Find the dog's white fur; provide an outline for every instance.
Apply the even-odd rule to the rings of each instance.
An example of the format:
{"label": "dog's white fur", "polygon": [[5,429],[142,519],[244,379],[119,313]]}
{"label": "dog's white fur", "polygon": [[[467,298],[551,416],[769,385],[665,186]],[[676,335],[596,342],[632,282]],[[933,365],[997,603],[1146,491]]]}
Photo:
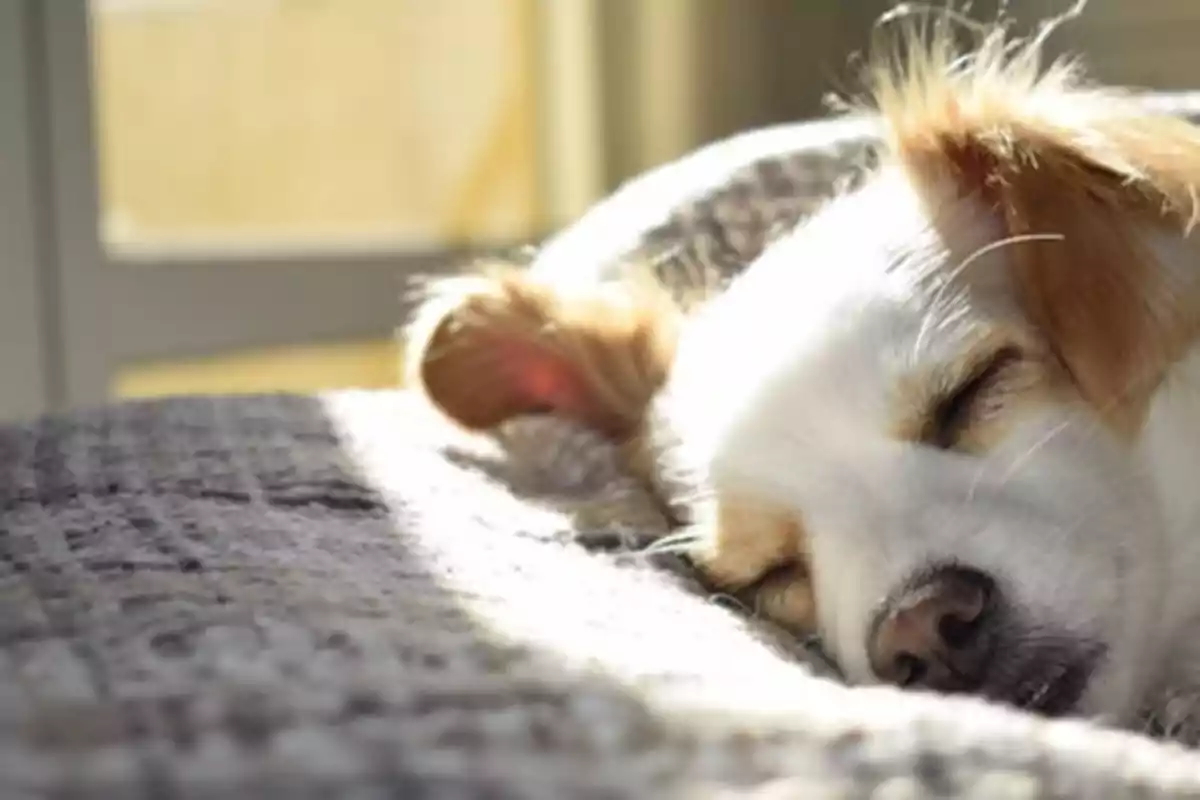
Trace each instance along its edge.
{"label": "dog's white fur", "polygon": [[[604,287],[581,299],[513,272],[447,287],[419,319],[413,377],[449,416],[481,430],[528,411],[547,410],[591,423],[625,445],[632,465],[652,484],[685,486],[683,519],[697,564],[721,587],[755,586],[764,612],[798,629],[815,629],[852,682],[872,683],[866,633],[883,597],[931,564],[962,563],[992,575],[1022,624],[1013,648],[1049,639],[1104,652],[1075,711],[1132,726],[1149,715],[1189,736],[1191,707],[1181,700],[1200,691],[1200,392],[1200,239],[1190,234],[1200,188],[1200,132],[1181,122],[1144,114],[1118,93],[1079,88],[1066,67],[1037,68],[1036,53],[992,36],[975,55],[962,59],[938,35],[922,40],[876,76],[875,98],[887,129],[884,163],[862,188],[839,199],[771,248],[725,291],[693,308],[672,307],[642,283]],[[922,433],[931,403],[961,383],[971,364],[1002,347],[1019,354],[958,440],[932,446]]]}
{"label": "dog's white fur", "polygon": [[[1175,367],[1157,395],[1135,457],[1084,408],[1051,406],[1026,415],[991,451],[974,458],[892,438],[893,388],[899,378],[924,364],[945,363],[996,319],[1022,324],[1003,270],[1004,246],[980,256],[946,292],[934,278],[1000,236],[971,199],[952,201],[959,241],[943,242],[926,226],[903,178],[893,173],[842,199],[770,251],[745,277],[696,316],[676,354],[661,411],[677,428],[683,463],[693,464],[712,501],[728,494],[792,510],[804,520],[820,634],[851,681],[873,683],[863,633],[880,596],[926,564],[953,560],[973,565],[999,577],[1046,628],[1105,642],[1111,653],[1080,711],[1130,721],[1149,689],[1200,678],[1200,663],[1173,663],[1171,644],[1197,636],[1200,622],[1200,490],[1200,348]],[[825,257],[835,262],[818,272],[797,267]],[[734,341],[770,341],[771,348],[737,348]],[[1181,246],[1169,255],[1182,261],[1196,254]]]}

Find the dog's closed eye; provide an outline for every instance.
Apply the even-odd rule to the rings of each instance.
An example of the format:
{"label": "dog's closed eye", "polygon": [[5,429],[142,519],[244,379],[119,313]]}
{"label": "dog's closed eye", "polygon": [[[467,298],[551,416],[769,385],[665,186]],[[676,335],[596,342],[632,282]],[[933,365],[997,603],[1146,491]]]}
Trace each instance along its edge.
{"label": "dog's closed eye", "polygon": [[1007,346],[998,349],[976,363],[959,383],[936,397],[926,419],[920,438],[921,442],[935,448],[949,450],[960,448],[967,433],[973,424],[993,418],[1013,387],[1010,378],[1023,361],[1023,355],[1017,347]]}

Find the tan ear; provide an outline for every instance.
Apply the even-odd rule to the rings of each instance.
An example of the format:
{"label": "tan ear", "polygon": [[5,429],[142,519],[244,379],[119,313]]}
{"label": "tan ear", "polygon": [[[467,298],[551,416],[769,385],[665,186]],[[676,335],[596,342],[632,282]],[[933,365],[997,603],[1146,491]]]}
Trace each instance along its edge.
{"label": "tan ear", "polygon": [[1019,298],[1034,324],[1041,330],[1085,399],[1105,416],[1112,427],[1128,435],[1140,430],[1151,400],[1170,365],[1182,356],[1191,333],[1189,300],[1173,292],[1167,267],[1151,252],[1144,237],[1152,226],[1165,224],[1159,208],[1149,207],[1131,186],[1126,196],[1112,191],[1124,182],[1117,176],[1095,172],[1065,156],[1047,153],[1040,160],[1043,170],[1026,169],[1006,181],[1002,203],[1010,236],[1051,232],[1062,236],[1061,242],[1032,242],[1011,251]]}
{"label": "tan ear", "polygon": [[1162,374],[1181,354],[1193,335],[1200,304],[1195,284],[1182,288],[1147,244],[1146,234],[1157,229],[1182,239],[1197,216],[1196,187],[1200,186],[1200,131],[1183,120],[1155,113],[1123,93],[1080,86],[1074,72],[1061,64],[1040,70],[1035,50],[1015,46],[996,33],[975,53],[959,56],[940,38],[910,47],[903,69],[892,68],[876,74],[876,102],[884,118],[889,152],[919,188],[927,187],[934,206],[949,182],[960,194],[978,197],[995,212],[1005,239],[1026,240],[1007,249],[1020,300],[1082,395],[1117,428],[1127,433],[1138,429]]}
{"label": "tan ear", "polygon": [[408,359],[411,384],[418,386],[447,416],[469,429],[486,430],[520,414],[551,413],[578,421],[614,439],[622,440],[634,433],[655,391],[663,384],[674,349],[678,313],[664,292],[632,279],[574,289],[550,285],[517,268],[499,268],[477,276],[439,281],[421,308],[412,329]]}

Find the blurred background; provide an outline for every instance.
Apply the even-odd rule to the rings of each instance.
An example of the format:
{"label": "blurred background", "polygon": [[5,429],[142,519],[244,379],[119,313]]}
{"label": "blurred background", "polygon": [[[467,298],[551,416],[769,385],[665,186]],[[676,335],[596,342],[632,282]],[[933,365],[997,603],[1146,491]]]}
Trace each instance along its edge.
{"label": "blurred background", "polygon": [[[404,275],[449,268],[473,253],[535,241],[569,222],[627,178],[712,140],[748,128],[820,115],[825,93],[852,85],[852,61],[888,0],[53,0],[0,0],[0,236],[5,290],[0,295],[0,417],[117,398],[168,394],[390,386],[398,381],[400,355],[393,331],[404,316]],[[1092,0],[1087,15],[1057,36],[1056,46],[1080,50],[1101,79],[1158,89],[1195,88],[1200,0]],[[1061,12],[1069,0],[1010,0],[1009,14],[1029,20]]]}

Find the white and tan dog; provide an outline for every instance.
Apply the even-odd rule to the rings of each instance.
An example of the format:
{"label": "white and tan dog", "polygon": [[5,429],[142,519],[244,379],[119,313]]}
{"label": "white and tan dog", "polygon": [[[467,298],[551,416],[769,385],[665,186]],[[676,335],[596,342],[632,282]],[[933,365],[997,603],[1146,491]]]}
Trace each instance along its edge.
{"label": "white and tan dog", "polygon": [[414,379],[448,416],[473,429],[487,429],[521,413],[552,412],[581,421],[622,443],[632,468],[654,486],[686,485],[683,544],[715,587],[756,590],[761,611],[798,631],[817,631],[850,680],[982,695],[1048,715],[1083,714],[1135,726],[1150,716],[1186,735],[1188,710],[1172,702],[1200,685],[1200,236],[1188,235],[1200,209],[1200,131],[1183,120],[1150,112],[1125,93],[1084,84],[1067,64],[1041,66],[1036,45],[1017,46],[997,31],[964,56],[943,30],[912,38],[873,77],[873,106],[883,126],[881,164],[861,187],[843,195],[769,249],[725,290],[684,309],[642,276],[568,289],[515,270],[446,282],[426,304],[415,327]]}

